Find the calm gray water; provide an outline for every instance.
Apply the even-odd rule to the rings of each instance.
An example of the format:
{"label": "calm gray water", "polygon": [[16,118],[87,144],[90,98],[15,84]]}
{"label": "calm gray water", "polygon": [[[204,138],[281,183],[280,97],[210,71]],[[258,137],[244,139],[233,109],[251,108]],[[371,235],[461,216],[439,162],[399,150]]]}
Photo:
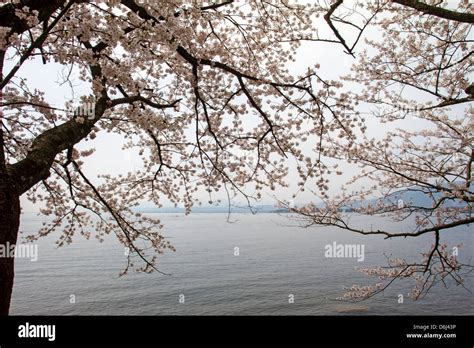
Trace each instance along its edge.
{"label": "calm gray water", "polygon": [[[117,276],[125,264],[124,248],[112,237],[103,243],[77,236],[71,245],[57,249],[53,246],[57,236],[45,237],[38,242],[39,257],[37,262],[18,258],[16,262],[16,274],[11,313],[16,315],[285,315],[371,314],[416,315],[432,314],[437,315],[454,314],[465,315],[474,313],[473,294],[452,283],[448,289],[438,285],[426,298],[413,302],[407,295],[413,284],[412,280],[399,282],[376,297],[354,304],[334,300],[343,293],[343,286],[372,284],[378,281],[359,272],[354,268],[384,264],[386,254],[417,261],[419,252],[428,250],[433,241],[431,236],[413,239],[385,240],[381,237],[365,237],[330,228],[300,228],[286,217],[275,214],[233,214],[234,223],[227,223],[225,214],[192,214],[188,216],[172,214],[159,214],[165,225],[163,235],[169,236],[177,251],[165,254],[160,260],[159,269],[172,275],[130,273],[122,278]],[[324,245],[336,243],[365,244],[365,261],[359,262],[353,258],[325,258]],[[463,227],[442,235],[442,241],[455,245],[462,241],[465,245],[460,251],[460,259],[468,262],[473,253],[472,227]],[[21,230],[24,235],[36,230],[45,219],[27,212],[22,218]],[[467,277],[466,286],[474,292],[474,281]],[[398,304],[398,294],[405,294],[404,303]],[[293,293],[295,303],[288,303],[288,295]],[[185,296],[185,304],[178,303],[181,293]],[[379,226],[385,222],[375,220],[369,223]],[[234,247],[239,247],[240,255],[234,256]],[[70,303],[70,295],[75,295],[75,303]]]}

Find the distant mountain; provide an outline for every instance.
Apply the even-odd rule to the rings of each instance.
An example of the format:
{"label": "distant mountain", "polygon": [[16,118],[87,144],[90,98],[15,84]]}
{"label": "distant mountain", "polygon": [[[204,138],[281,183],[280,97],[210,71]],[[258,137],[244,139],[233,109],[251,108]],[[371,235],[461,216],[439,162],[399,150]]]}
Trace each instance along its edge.
{"label": "distant mountain", "polygon": [[[402,200],[405,206],[409,205],[427,208],[431,208],[433,201],[427,193],[421,191],[422,187],[413,187],[410,189],[406,189],[395,192],[383,198],[377,198],[369,200],[355,202],[338,210],[350,213],[355,209],[365,206],[369,204],[373,205],[381,200],[386,205],[398,205],[399,200]],[[269,204],[255,205],[251,209],[243,203],[239,205],[234,205],[230,207],[230,213],[290,213],[290,209],[283,207]],[[159,208],[147,206],[141,206],[136,209],[137,212],[148,213],[167,213],[184,214],[186,209],[177,207],[165,207]],[[229,207],[225,205],[202,205],[192,207],[192,213],[229,213]],[[468,205],[458,201],[449,200],[443,203],[443,207],[458,208],[466,207]],[[440,197],[442,193],[435,193],[434,197]],[[320,203],[315,205],[322,208],[324,206]],[[474,184],[470,189],[474,191]]]}
{"label": "distant mountain", "polygon": [[[356,202],[349,206],[355,209],[370,204],[375,204],[381,201],[385,205],[398,205],[398,202],[401,200],[405,206],[415,206],[425,208],[431,208],[433,204],[433,198],[428,193],[423,191],[421,187],[416,186],[409,189],[404,189],[393,193],[383,198],[378,198],[366,201]],[[441,205],[446,208],[462,208],[467,206],[467,204],[458,200],[455,201],[451,200],[447,200]],[[437,192],[432,194],[435,199],[439,198],[443,195],[439,192]],[[470,189],[474,191],[474,184]]]}
{"label": "distant mountain", "polygon": [[[275,213],[282,212],[281,208],[270,205],[257,205],[252,207],[252,211],[248,206],[241,205],[243,206],[231,206],[230,209],[231,213]],[[185,208],[173,207],[165,207],[159,208],[142,206],[136,209],[138,212],[147,213],[168,213],[185,214]],[[229,213],[229,207],[223,205],[221,206],[193,206],[191,212],[194,213]]]}

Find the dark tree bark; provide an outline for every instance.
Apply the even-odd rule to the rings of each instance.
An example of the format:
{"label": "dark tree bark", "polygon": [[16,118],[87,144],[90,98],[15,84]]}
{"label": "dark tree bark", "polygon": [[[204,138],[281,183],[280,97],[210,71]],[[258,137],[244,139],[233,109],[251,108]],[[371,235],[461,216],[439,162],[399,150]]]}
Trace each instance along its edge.
{"label": "dark tree bark", "polygon": [[426,14],[436,16],[442,18],[459,22],[469,23],[474,24],[474,14],[470,13],[463,13],[445,9],[441,7],[430,5],[424,2],[416,0],[391,0],[395,3],[408,7],[415,9]]}
{"label": "dark tree bark", "polygon": [[[14,180],[7,171],[4,154],[3,139],[3,132],[0,127],[0,213],[0,245],[7,246],[16,244],[18,233],[20,217],[20,208],[19,197]],[[14,257],[3,257],[8,255],[0,255],[0,315],[8,315],[10,306],[14,277]]]}

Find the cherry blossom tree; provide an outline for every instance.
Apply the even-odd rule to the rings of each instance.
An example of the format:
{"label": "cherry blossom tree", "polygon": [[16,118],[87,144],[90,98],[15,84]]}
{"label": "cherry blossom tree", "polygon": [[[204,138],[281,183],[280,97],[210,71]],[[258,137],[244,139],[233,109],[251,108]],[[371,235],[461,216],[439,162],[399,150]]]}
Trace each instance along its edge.
{"label": "cherry blossom tree", "polygon": [[[15,244],[18,237],[21,195],[44,206],[41,212],[53,218],[30,241],[59,230],[58,246],[70,243],[75,233],[101,240],[111,233],[130,251],[124,274],[131,268],[146,272],[159,271],[156,257],[172,247],[160,233],[161,222],[136,212],[135,206],[145,200],[160,206],[165,199],[191,209],[200,190],[205,190],[212,202],[217,192],[226,192],[228,198],[243,197],[250,205],[268,188],[288,185],[288,162],[296,163],[301,188],[316,179],[320,194],[328,203],[324,212],[307,207],[299,212],[315,223],[348,227],[336,207],[369,194],[376,188],[329,200],[327,177],[335,170],[330,160],[355,161],[367,168],[378,189],[420,187],[441,202],[430,210],[409,206],[398,210],[383,204],[359,212],[370,214],[420,215],[417,235],[439,231],[471,221],[472,191],[470,187],[472,156],[472,93],[464,94],[472,64],[472,47],[468,32],[473,22],[472,5],[462,1],[456,10],[411,0],[377,1],[369,3],[273,1],[196,1],[174,0],[150,1],[128,0],[90,1],[76,0],[11,0],[0,6],[1,131],[0,136],[0,244]],[[355,57],[358,63],[348,83],[362,83],[364,89],[359,92],[343,90],[343,80],[327,80],[321,73],[316,61],[303,75],[296,75],[287,68],[295,59],[295,52],[302,42],[339,46],[342,56]],[[77,146],[106,132],[122,135],[126,142],[124,149],[138,149],[142,168],[121,176],[110,173],[97,178],[88,176],[84,165],[96,149],[79,150]],[[60,86],[74,86],[70,78],[76,71],[92,92],[75,100],[65,100],[63,106],[51,105],[42,90],[33,89],[21,73],[22,66],[32,62],[61,65],[66,70]],[[377,141],[364,135],[366,115],[358,110],[362,103],[391,106],[398,110],[380,115],[380,121],[393,122],[404,111],[435,125],[420,132],[402,131]],[[14,277],[14,258],[1,258],[0,263],[0,314],[8,314]],[[372,49],[366,53],[356,51],[371,26],[384,33],[385,43],[368,41]],[[427,94],[432,100],[411,99],[400,93],[406,86]],[[467,212],[444,208],[443,201],[463,201],[469,208]],[[446,257],[437,243],[426,264]],[[463,105],[466,109],[454,119],[446,108]],[[423,141],[414,143],[411,137],[421,137]],[[437,222],[429,228],[432,214]],[[308,154],[308,143],[314,149]],[[323,35],[322,26],[330,33]]]}
{"label": "cherry blossom tree", "polygon": [[[377,284],[366,286],[353,285],[342,298],[354,301],[364,300],[383,291],[397,279],[412,278],[415,283],[410,295],[414,300],[423,297],[438,283],[446,285],[452,280],[457,285],[464,286],[464,276],[472,271],[472,266],[458,261],[458,245],[449,246],[442,242],[442,235],[456,233],[455,227],[472,226],[474,194],[473,175],[474,147],[474,93],[473,74],[474,48],[472,2],[460,1],[457,8],[447,8],[423,3],[419,1],[394,1],[382,11],[369,4],[364,10],[379,12],[371,24],[384,34],[378,39],[366,38],[367,47],[358,54],[358,60],[345,80],[354,84],[356,92],[352,92],[353,108],[387,132],[362,132],[345,141],[334,140],[331,133],[323,135],[323,155],[329,158],[337,158],[343,163],[351,163],[360,167],[361,171],[350,179],[337,197],[328,197],[325,193],[325,180],[320,178],[320,195],[323,205],[314,204],[295,210],[310,225],[333,226],[362,235],[380,235],[386,238],[405,238],[408,244],[412,238],[424,235],[433,235],[433,245],[415,261],[389,257],[387,265],[360,269],[364,273],[378,278]],[[382,217],[397,223],[389,228],[362,226],[350,218],[355,213],[370,217]],[[350,54],[354,50],[344,44]],[[338,7],[343,1],[338,1],[333,6]],[[362,182],[355,190],[353,185]]]}
{"label": "cherry blossom tree", "polygon": [[[157,256],[172,247],[160,234],[160,222],[136,212],[133,208],[141,201],[148,201],[160,206],[164,199],[177,203],[183,203],[188,211],[195,202],[196,191],[207,190],[211,202],[216,192],[225,191],[229,199],[236,195],[243,197],[250,203],[260,196],[263,188],[286,185],[286,159],[293,158],[308,177],[318,175],[311,158],[304,156],[302,146],[306,137],[324,132],[321,116],[327,112],[348,128],[359,116],[343,114],[344,103],[336,101],[335,97],[339,82],[322,80],[314,63],[303,76],[293,76],[287,68],[303,38],[313,36],[315,15],[328,8],[317,5],[291,4],[285,1],[214,2],[113,0],[92,2],[76,0],[32,1],[9,1],[0,7],[2,91],[2,104],[0,208],[0,244],[15,244],[18,236],[20,209],[19,197],[25,195],[33,202],[40,202],[46,207],[40,212],[53,218],[30,241],[59,230],[58,246],[70,243],[75,233],[88,237],[94,235],[100,240],[112,232],[129,251],[126,273],[130,267],[145,272],[158,271]],[[99,178],[90,178],[84,169],[86,158],[93,155],[94,149],[78,150],[76,144],[96,137],[102,132],[112,132],[123,136],[126,141],[125,149],[138,149],[142,162],[141,169],[126,175],[107,174]],[[91,95],[81,95],[79,106],[68,100],[61,106],[49,104],[44,91],[32,89],[21,74],[21,66],[35,59],[45,64],[59,64],[67,70],[61,86],[73,85],[70,76],[76,71],[91,89]],[[14,274],[12,257],[0,259],[0,314],[8,313]]]}

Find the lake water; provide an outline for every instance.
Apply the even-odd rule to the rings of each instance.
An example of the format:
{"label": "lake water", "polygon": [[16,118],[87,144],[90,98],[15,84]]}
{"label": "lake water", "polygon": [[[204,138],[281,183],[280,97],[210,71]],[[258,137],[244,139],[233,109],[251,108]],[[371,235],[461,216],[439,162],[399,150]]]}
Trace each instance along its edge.
{"label": "lake water", "polygon": [[[443,315],[453,314],[465,315],[474,313],[473,294],[453,283],[446,289],[440,284],[421,300],[413,301],[407,295],[413,285],[412,280],[399,282],[374,298],[354,304],[335,300],[343,292],[343,286],[372,284],[378,281],[359,272],[354,268],[385,264],[386,254],[418,261],[420,252],[426,252],[433,242],[433,235],[419,238],[386,240],[378,236],[362,236],[331,228],[301,228],[287,216],[275,214],[232,214],[231,219],[236,222],[228,223],[225,214],[158,214],[165,225],[162,235],[168,236],[178,251],[166,253],[159,261],[159,269],[171,275],[131,273],[122,277],[117,277],[125,264],[124,248],[112,236],[103,243],[77,236],[71,245],[57,249],[53,246],[57,236],[48,236],[38,241],[39,257],[37,262],[18,258],[16,262],[16,274],[11,311],[13,315],[326,315],[342,314]],[[460,251],[460,259],[468,263],[473,254],[472,225],[442,233],[441,240],[453,246],[462,241],[464,246]],[[363,263],[354,258],[326,258],[324,246],[333,243],[365,244],[365,257]],[[22,217],[21,230],[24,236],[38,229],[44,218],[26,212]],[[388,226],[386,222],[375,220],[369,223],[375,227]],[[474,291],[473,277],[466,279],[466,287]],[[398,294],[404,294],[404,303],[398,303]],[[368,221],[356,216],[355,220],[368,225]],[[288,303],[290,293],[294,296],[294,303]],[[179,303],[180,295],[184,295],[185,304]],[[235,247],[239,247],[239,256],[234,255]],[[70,303],[71,295],[75,297],[75,303]]]}

